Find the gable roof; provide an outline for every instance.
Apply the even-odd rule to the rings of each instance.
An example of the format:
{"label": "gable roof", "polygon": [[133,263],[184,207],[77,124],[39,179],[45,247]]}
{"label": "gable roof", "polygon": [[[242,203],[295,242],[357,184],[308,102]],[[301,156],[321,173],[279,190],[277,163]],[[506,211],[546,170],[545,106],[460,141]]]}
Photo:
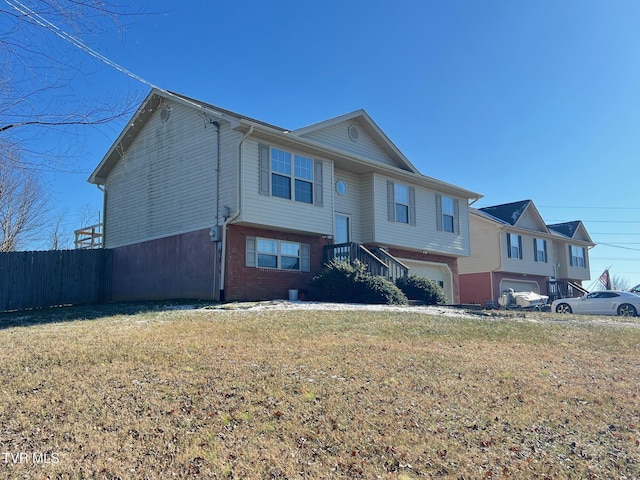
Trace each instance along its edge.
{"label": "gable roof", "polygon": [[517,222],[532,201],[530,200],[524,200],[522,201],[514,202],[500,205],[485,207],[478,209],[480,211],[507,225],[515,226]]}
{"label": "gable roof", "polygon": [[419,174],[418,170],[404,155],[378,126],[368,114],[365,110],[361,109],[304,127],[290,132],[294,135],[304,137],[319,131],[342,123],[355,122],[380,146],[385,153],[397,163],[399,167],[417,174]]}
{"label": "gable roof", "polygon": [[[122,153],[127,150],[154,113],[161,109],[167,100],[174,101],[198,110],[212,121],[219,120],[229,123],[232,128],[246,135],[251,135],[258,140],[276,141],[304,148],[327,159],[337,162],[346,162],[365,171],[374,168],[383,173],[423,184],[428,187],[464,198],[476,200],[483,198],[481,194],[463,188],[428,176],[422,175],[396,147],[368,115],[363,109],[292,131],[200,101],[184,95],[157,88],[153,88],[88,179],[89,183],[104,184],[110,171],[122,157]],[[367,133],[377,140],[397,163],[395,167],[379,164],[361,156],[306,138],[305,135],[317,130],[350,119],[358,119],[359,125],[366,126]]]}
{"label": "gable roof", "polygon": [[569,238],[577,240],[585,241],[589,243],[593,243],[582,221],[576,220],[578,221],[573,221],[549,225],[546,225],[548,229],[554,232]]}

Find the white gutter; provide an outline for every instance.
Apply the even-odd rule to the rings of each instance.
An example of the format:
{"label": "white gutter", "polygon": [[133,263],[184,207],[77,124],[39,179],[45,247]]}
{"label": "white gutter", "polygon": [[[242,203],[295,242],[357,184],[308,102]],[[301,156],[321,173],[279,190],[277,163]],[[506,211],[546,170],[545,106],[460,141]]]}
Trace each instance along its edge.
{"label": "white gutter", "polygon": [[239,157],[238,168],[238,177],[237,200],[238,210],[234,216],[225,219],[222,228],[221,265],[220,282],[220,300],[223,300],[225,284],[226,264],[227,229],[227,225],[236,220],[241,215],[241,197],[242,173],[243,145],[245,141],[253,132],[254,128],[250,126],[249,130],[244,134],[240,140],[238,148]]}

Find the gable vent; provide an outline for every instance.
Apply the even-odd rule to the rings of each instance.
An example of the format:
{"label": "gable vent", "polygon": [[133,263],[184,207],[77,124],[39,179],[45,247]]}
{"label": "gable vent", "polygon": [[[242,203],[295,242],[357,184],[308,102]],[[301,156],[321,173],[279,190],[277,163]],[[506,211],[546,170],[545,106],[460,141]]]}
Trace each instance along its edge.
{"label": "gable vent", "polygon": [[359,132],[358,128],[354,125],[349,125],[348,130],[348,135],[351,140],[355,142],[358,141],[359,136]]}
{"label": "gable vent", "polygon": [[165,123],[169,120],[170,115],[171,111],[171,107],[169,105],[165,105],[161,110],[160,115],[162,122]]}

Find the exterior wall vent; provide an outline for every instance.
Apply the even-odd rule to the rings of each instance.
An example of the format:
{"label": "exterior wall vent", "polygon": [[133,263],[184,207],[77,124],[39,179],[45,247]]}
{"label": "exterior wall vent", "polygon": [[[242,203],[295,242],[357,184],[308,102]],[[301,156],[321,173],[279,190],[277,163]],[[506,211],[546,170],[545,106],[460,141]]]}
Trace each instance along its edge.
{"label": "exterior wall vent", "polygon": [[348,135],[351,140],[355,142],[357,142],[359,137],[359,132],[358,128],[354,125],[349,125],[348,130]]}
{"label": "exterior wall vent", "polygon": [[169,105],[165,105],[161,110],[160,115],[162,122],[165,123],[168,121],[171,113],[171,108]]}

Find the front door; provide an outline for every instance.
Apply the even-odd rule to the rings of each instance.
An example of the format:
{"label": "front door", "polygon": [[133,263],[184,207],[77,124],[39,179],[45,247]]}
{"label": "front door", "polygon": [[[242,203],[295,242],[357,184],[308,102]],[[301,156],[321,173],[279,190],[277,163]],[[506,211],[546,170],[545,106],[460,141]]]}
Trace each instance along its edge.
{"label": "front door", "polygon": [[350,218],[348,215],[340,214],[335,214],[335,235],[334,244],[341,244],[348,243],[351,241],[350,224]]}

